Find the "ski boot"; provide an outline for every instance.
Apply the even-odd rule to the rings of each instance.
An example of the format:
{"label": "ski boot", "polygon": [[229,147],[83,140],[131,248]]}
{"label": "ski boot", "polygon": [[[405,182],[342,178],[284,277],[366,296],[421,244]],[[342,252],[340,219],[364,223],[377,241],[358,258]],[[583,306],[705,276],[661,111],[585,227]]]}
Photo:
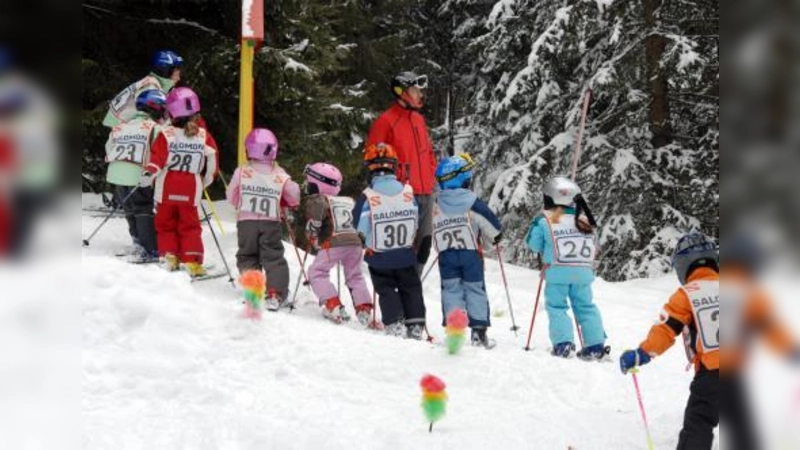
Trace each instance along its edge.
{"label": "ski boot", "polygon": [[264,301],[265,307],[268,311],[272,312],[276,312],[280,309],[281,303],[279,298],[275,289],[269,289],[268,294]]}
{"label": "ski boot", "polygon": [[586,361],[594,361],[601,360],[608,355],[610,355],[610,346],[605,346],[601,344],[591,346],[582,348],[576,355],[579,359]]}
{"label": "ski boot", "polygon": [[122,247],[118,249],[114,252],[114,256],[122,258],[125,257],[129,257],[137,255],[143,251],[144,251],[144,247],[138,243],[133,243],[133,244]]}
{"label": "ski boot", "polygon": [[396,337],[405,337],[407,332],[405,326],[402,321],[398,321],[391,324],[385,326],[385,334]]}
{"label": "ski boot", "polygon": [[180,266],[180,262],[177,256],[168,252],[161,261],[161,264],[164,269],[170,272],[178,271]]}
{"label": "ski boot", "polygon": [[423,340],[424,325],[419,324],[412,324],[407,326],[407,332],[406,337],[410,339],[417,340]]}
{"label": "ski boot", "polygon": [[496,345],[495,340],[488,338],[486,328],[473,328],[471,332],[471,345],[483,347],[487,349],[493,349]]}
{"label": "ski boot", "polygon": [[551,354],[556,357],[569,358],[571,357],[576,348],[572,342],[561,342],[563,343],[556,344],[552,350]]}
{"label": "ski boot", "polygon": [[137,264],[144,264],[159,263],[159,258],[157,252],[151,253],[146,250],[141,246],[137,253],[128,256],[127,261],[128,263]]}
{"label": "ski boot", "polygon": [[187,262],[185,265],[186,269],[189,274],[191,278],[197,278],[206,276],[208,274],[205,268],[202,263],[196,262]]}
{"label": "ski boot", "polygon": [[368,303],[364,304],[355,306],[357,321],[363,326],[368,327],[371,325],[372,315],[373,306]]}
{"label": "ski boot", "polygon": [[338,297],[332,297],[326,301],[322,313],[323,317],[337,324],[349,321],[350,317]]}

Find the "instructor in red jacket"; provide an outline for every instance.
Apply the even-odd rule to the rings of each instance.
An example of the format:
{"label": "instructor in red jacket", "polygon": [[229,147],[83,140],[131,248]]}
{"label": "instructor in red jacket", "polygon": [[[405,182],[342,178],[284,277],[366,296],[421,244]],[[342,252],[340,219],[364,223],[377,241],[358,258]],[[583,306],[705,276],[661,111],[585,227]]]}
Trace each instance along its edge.
{"label": "instructor in red jacket", "polygon": [[397,177],[400,181],[410,184],[413,188],[420,212],[420,224],[415,243],[419,273],[429,258],[431,247],[433,194],[435,185],[435,171],[437,163],[432,144],[424,118],[419,111],[423,107],[424,91],[427,87],[427,76],[408,72],[403,72],[392,78],[391,90],[397,101],[372,124],[367,140],[367,145],[385,143],[392,145],[398,154],[399,166]]}

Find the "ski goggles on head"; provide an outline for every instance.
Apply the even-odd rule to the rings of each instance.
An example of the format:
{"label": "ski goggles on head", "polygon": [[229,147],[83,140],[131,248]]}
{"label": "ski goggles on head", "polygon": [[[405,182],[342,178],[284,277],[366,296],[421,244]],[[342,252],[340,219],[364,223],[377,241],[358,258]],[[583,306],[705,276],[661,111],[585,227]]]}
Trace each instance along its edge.
{"label": "ski goggles on head", "polygon": [[457,156],[463,159],[466,163],[466,165],[459,170],[463,172],[471,170],[476,166],[476,164],[472,157],[467,153],[461,153],[457,155]]}
{"label": "ski goggles on head", "polygon": [[421,75],[416,78],[411,85],[423,90],[428,88],[428,79],[427,75]]}
{"label": "ski goggles on head", "polygon": [[308,176],[317,180],[321,182],[335,187],[339,187],[339,181],[332,178],[327,177],[313,170],[310,166],[306,166],[304,170],[304,175]]}

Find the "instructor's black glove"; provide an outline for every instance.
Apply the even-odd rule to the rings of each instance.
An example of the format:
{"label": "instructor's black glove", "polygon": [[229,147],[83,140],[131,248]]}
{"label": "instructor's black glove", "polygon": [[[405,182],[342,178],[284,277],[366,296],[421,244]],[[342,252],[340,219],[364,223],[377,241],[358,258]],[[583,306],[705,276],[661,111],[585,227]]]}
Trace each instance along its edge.
{"label": "instructor's black glove", "polygon": [[501,241],[503,237],[502,232],[500,233],[498,233],[496,237],[495,237],[493,241],[493,245],[498,245]]}

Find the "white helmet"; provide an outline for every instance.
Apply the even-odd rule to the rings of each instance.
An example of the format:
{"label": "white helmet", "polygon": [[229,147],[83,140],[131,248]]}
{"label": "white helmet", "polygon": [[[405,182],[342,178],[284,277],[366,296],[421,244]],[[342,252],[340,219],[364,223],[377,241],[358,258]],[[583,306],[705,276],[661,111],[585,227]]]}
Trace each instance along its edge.
{"label": "white helmet", "polygon": [[544,201],[546,206],[552,205],[553,206],[557,205],[567,207],[576,207],[576,197],[581,194],[581,189],[575,182],[564,176],[556,176],[547,182],[543,187]]}

